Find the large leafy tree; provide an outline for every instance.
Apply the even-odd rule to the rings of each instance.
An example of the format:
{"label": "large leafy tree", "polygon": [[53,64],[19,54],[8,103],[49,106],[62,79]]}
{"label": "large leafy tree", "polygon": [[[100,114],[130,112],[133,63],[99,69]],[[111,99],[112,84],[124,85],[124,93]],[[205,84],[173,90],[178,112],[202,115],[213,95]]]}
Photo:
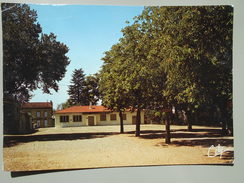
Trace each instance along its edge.
{"label": "large leafy tree", "polygon": [[[191,115],[201,106],[208,106],[218,105],[222,110],[223,121],[226,121],[227,116],[225,114],[227,102],[232,99],[232,10],[230,6],[216,6],[212,7],[146,7],[141,15],[135,18],[133,24],[122,29],[123,37],[120,39],[119,48],[116,54],[120,53],[120,59],[108,57],[112,66],[109,66],[111,71],[110,76],[114,81],[118,93],[120,97],[124,98],[122,93],[125,91],[129,97],[129,105],[135,108],[139,109],[138,116],[142,108],[152,108],[166,112],[166,127],[167,135],[166,142],[170,143],[170,130],[169,121],[172,115],[170,111],[174,107],[182,109],[186,111],[188,115],[188,129],[191,130]],[[138,137],[140,130],[140,122],[137,116],[136,134]],[[108,100],[112,101],[115,95],[111,95]],[[119,73],[119,77],[115,77],[115,73]],[[117,83],[122,83],[120,89]]]}
{"label": "large leafy tree", "polygon": [[31,91],[40,88],[46,93],[50,93],[51,89],[58,90],[58,82],[63,78],[66,71],[66,67],[69,63],[69,58],[65,55],[68,51],[68,47],[62,43],[56,40],[56,36],[52,33],[50,35],[42,34],[42,30],[40,25],[37,21],[37,15],[36,11],[30,9],[29,5],[23,4],[8,4],[4,3],[1,5],[2,9],[3,41],[3,80],[4,94],[16,97],[21,102],[27,102],[31,97]]}
{"label": "large leafy tree", "polygon": [[[136,119],[136,136],[140,136],[140,130],[141,118],[140,114],[142,110],[150,106],[155,106],[155,102],[160,101],[162,95],[158,95],[162,89],[164,80],[162,76],[164,75],[158,68],[158,63],[153,61],[153,60],[149,63],[147,59],[147,54],[148,50],[150,44],[144,44],[148,39],[143,31],[140,30],[140,25],[136,22],[131,25],[129,25],[122,30],[124,36],[121,38],[119,43],[113,46],[109,52],[106,52],[106,56],[102,59],[105,61],[101,74],[101,80],[100,85],[103,94],[102,98],[104,105],[116,110],[120,111],[128,107],[137,112]],[[162,101],[158,102],[158,103],[162,104]]]}
{"label": "large leafy tree", "polygon": [[222,109],[223,117],[225,113],[227,101],[232,99],[232,7],[228,6],[215,6],[213,7],[146,7],[141,16],[137,19],[146,31],[151,40],[150,42],[151,48],[148,58],[159,61],[167,76],[165,89],[163,90],[163,94],[169,104],[182,108],[187,112],[189,121],[188,129],[191,130],[191,115],[200,105],[212,105],[218,104]]}
{"label": "large leafy tree", "polygon": [[130,101],[128,93],[128,89],[127,91],[124,87],[125,80],[124,82],[123,78],[123,63],[125,59],[122,54],[123,53],[121,44],[117,44],[112,46],[111,50],[106,52],[104,57],[103,59],[104,63],[101,70],[99,76],[100,74],[99,90],[101,95],[102,103],[105,106],[109,109],[120,112],[119,113],[120,119],[120,132],[122,133],[124,132],[123,121],[123,111],[130,107]]}

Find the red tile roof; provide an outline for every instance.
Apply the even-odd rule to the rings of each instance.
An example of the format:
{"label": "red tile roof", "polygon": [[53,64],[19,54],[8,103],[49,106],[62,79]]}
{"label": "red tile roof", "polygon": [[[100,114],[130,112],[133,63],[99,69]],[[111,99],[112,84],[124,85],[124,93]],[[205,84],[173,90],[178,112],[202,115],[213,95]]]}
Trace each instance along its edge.
{"label": "red tile roof", "polygon": [[110,110],[103,106],[74,106],[61,110],[56,111],[55,113],[59,113],[57,114],[62,113],[93,113],[106,112],[110,112]]}
{"label": "red tile roof", "polygon": [[37,109],[40,108],[52,108],[52,102],[29,102],[31,103],[26,103],[22,104],[21,108],[29,108],[27,109],[33,108]]}

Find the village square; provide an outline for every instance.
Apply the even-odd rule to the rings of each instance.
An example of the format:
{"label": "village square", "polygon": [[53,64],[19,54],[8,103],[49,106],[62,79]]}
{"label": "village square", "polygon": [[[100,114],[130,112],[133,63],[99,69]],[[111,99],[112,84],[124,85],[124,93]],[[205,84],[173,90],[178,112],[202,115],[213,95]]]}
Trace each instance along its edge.
{"label": "village square", "polygon": [[[3,149],[4,171],[22,171],[53,170],[165,165],[234,165],[234,160],[232,68],[232,50],[233,8],[229,6],[220,6],[144,7],[122,10],[125,7],[95,7],[69,6],[58,7],[35,5],[2,3],[3,45],[3,108],[4,120]],[[83,11],[92,12],[97,19],[96,23],[80,14]],[[87,52],[92,61],[80,59]],[[78,40],[82,40],[82,50],[78,50]],[[99,31],[90,28],[96,24]],[[59,13],[67,17],[54,17]],[[117,40],[107,41],[114,36]],[[101,22],[111,24],[101,26]],[[98,42],[105,37],[106,41]],[[117,25],[119,20],[124,23]],[[112,18],[106,22],[106,17]],[[121,9],[120,16],[116,15]],[[50,15],[44,14],[49,11]]]}

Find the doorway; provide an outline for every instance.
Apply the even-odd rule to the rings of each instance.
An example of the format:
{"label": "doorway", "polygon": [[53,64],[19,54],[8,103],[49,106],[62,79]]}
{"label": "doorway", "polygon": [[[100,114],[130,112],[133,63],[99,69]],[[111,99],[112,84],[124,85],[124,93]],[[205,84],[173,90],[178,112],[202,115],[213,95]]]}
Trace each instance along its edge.
{"label": "doorway", "polygon": [[94,126],[95,125],[94,122],[94,116],[88,116],[88,125],[90,126]]}

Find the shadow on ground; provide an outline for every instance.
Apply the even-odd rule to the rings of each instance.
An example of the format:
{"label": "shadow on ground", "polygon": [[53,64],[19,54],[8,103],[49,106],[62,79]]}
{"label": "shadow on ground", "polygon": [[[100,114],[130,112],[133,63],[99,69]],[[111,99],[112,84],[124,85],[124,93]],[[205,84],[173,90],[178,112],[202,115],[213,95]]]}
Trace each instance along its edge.
{"label": "shadow on ground", "polygon": [[[189,132],[187,129],[180,129],[176,130],[171,130],[171,145],[178,146],[196,146],[209,147],[212,145],[216,146],[219,144],[222,146],[233,146],[233,139],[225,138],[227,137],[222,135],[222,131],[219,129],[195,129]],[[145,131],[141,131],[141,134],[139,138],[146,139],[162,139],[162,142],[161,142],[155,145],[157,146],[164,146],[166,145],[164,140],[166,135],[165,131],[161,130],[153,131],[155,130],[147,130]],[[135,132],[127,132],[131,134]],[[190,138],[189,140],[186,138]]]}
{"label": "shadow on ground", "polygon": [[62,134],[49,134],[41,135],[23,136],[20,135],[16,136],[5,136],[4,139],[4,147],[9,147],[17,145],[21,143],[24,143],[36,141],[49,141],[68,140],[72,140],[87,139],[102,138],[106,136],[117,134],[119,133],[74,133],[70,134],[64,133]]}
{"label": "shadow on ground", "polygon": [[232,160],[234,157],[234,151],[227,151],[223,153],[221,159],[228,160]]}
{"label": "shadow on ground", "polygon": [[233,146],[233,139],[216,139],[212,138],[210,139],[202,139],[186,140],[174,140],[172,141],[172,145],[181,146],[197,146],[208,147],[208,148],[213,145],[216,146],[219,144],[222,146]]}
{"label": "shadow on ground", "polygon": [[[171,137],[172,145],[179,146],[198,146],[209,147],[213,145],[217,146],[219,144],[222,146],[233,146],[233,139],[226,139],[222,134],[220,129],[195,129],[189,132],[185,129],[179,129],[177,130],[171,130]],[[17,145],[21,143],[24,143],[36,141],[47,141],[70,140],[91,139],[98,138],[102,138],[108,136],[119,134],[118,132],[92,132],[88,133],[69,133],[55,134],[33,135],[28,136],[20,135],[16,136],[12,135],[8,136],[4,136],[4,147],[9,147]],[[156,146],[165,146],[164,140],[165,136],[165,131],[161,130],[142,130],[139,138],[146,139],[162,139],[162,143],[156,144]],[[135,134],[135,131],[129,131],[124,134]],[[132,138],[135,135],[131,135]],[[186,138],[191,138],[189,140]]]}
{"label": "shadow on ground", "polygon": [[[191,131],[187,131],[186,129],[181,129],[177,130],[171,130],[171,138],[195,138],[212,137],[221,137],[223,136],[220,129],[195,129]],[[140,132],[140,138],[146,139],[150,139],[165,138],[166,133],[162,130],[145,130]],[[135,131],[130,131],[125,133],[131,134],[135,133]],[[196,133],[197,132],[199,133]]]}

